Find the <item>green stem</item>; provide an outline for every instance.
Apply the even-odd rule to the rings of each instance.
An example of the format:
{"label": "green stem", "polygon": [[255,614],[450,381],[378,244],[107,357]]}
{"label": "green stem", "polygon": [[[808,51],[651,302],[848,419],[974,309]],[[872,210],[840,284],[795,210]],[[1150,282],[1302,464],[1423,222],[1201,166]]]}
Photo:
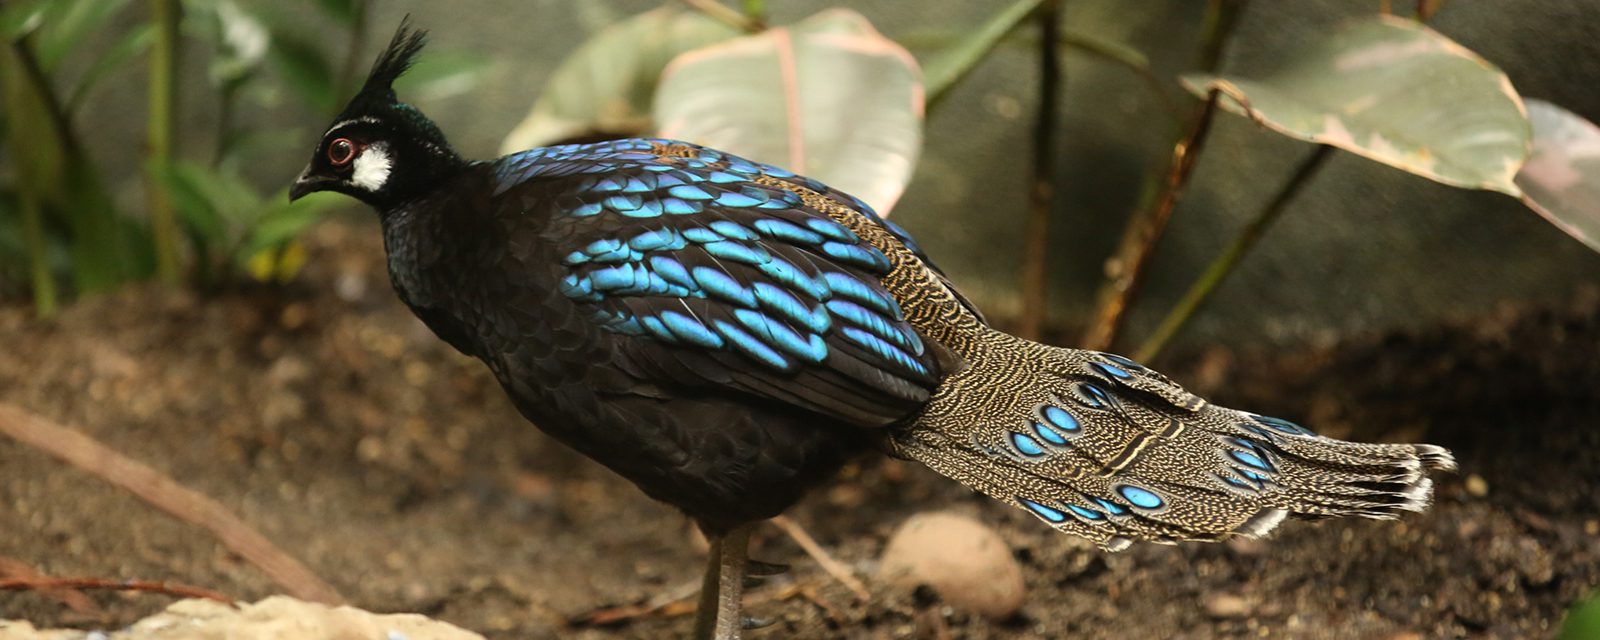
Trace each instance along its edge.
{"label": "green stem", "polygon": [[712,18],[749,33],[758,33],[766,29],[766,25],[761,21],[752,19],[741,13],[726,6],[715,0],[679,0],[684,4]]}
{"label": "green stem", "polygon": [[1079,51],[1123,67],[1136,74],[1160,103],[1162,108],[1171,119],[1174,130],[1181,130],[1185,114],[1163,86],[1163,80],[1151,70],[1146,60],[1131,58],[1122,52],[1107,46],[1104,41],[1065,29],[1061,34],[1061,44],[1068,49]]}
{"label": "green stem", "polygon": [[1191,128],[1174,146],[1167,174],[1153,206],[1141,209],[1145,215],[1135,216],[1125,231],[1118,249],[1107,268],[1108,279],[1097,305],[1095,319],[1082,341],[1083,348],[1097,350],[1109,349],[1125,322],[1130,305],[1144,282],[1152,255],[1190,178],[1206,141],[1217,110],[1218,92],[1214,91],[1192,119]]}
{"label": "green stem", "polygon": [[24,229],[24,237],[28,250],[32,283],[32,291],[37,315],[42,318],[53,316],[57,308],[57,297],[55,284],[48,262],[48,248],[43,229],[40,206],[31,189],[25,187],[19,190],[19,196]]}
{"label": "green stem", "polygon": [[1239,234],[1228,248],[1213,261],[1162,321],[1156,330],[1137,350],[1135,358],[1142,361],[1152,361],[1207,300],[1219,285],[1229,276],[1240,261],[1249,253],[1265,232],[1286,209],[1288,205],[1332,155],[1334,147],[1319,145],[1317,149],[1299,165],[1292,176],[1255,218]]}
{"label": "green stem", "polygon": [[1248,0],[1209,0],[1203,22],[1203,36],[1198,67],[1209,74],[1219,68],[1222,56]]}
{"label": "green stem", "polygon": [[743,5],[744,13],[747,18],[754,23],[764,23],[766,19],[765,5],[764,0],[744,0]]}
{"label": "green stem", "polygon": [[1040,27],[1039,60],[1040,64],[1039,99],[1033,133],[1033,161],[1028,215],[1026,220],[1021,280],[1022,311],[1017,335],[1034,340],[1041,336],[1045,313],[1049,223],[1054,193],[1054,170],[1061,76],[1060,46],[1061,0],[1047,0],[1039,9],[1037,16]]}
{"label": "green stem", "polygon": [[149,119],[147,127],[147,150],[146,185],[149,216],[156,259],[158,277],[166,283],[177,283],[180,278],[178,244],[178,231],[171,197],[156,173],[170,162],[176,127],[177,70],[181,8],[179,0],[151,0],[151,18],[156,26],[156,38],[150,53],[149,96]]}
{"label": "green stem", "polygon": [[[1116,253],[1107,262],[1106,279],[1097,293],[1094,313],[1081,345],[1085,349],[1103,350],[1111,348],[1119,335],[1144,279],[1156,244],[1163,234],[1179,195],[1186,185],[1214,111],[1214,94],[1204,107],[1196,111],[1173,146],[1174,152],[1165,172],[1167,178],[1159,191],[1147,186],[1144,192],[1156,194],[1151,201],[1141,201],[1126,225]],[[1210,0],[1204,22],[1202,42],[1197,58],[1197,68],[1209,73],[1215,71],[1247,0]],[[1147,180],[1147,185],[1161,179],[1153,173]]]}

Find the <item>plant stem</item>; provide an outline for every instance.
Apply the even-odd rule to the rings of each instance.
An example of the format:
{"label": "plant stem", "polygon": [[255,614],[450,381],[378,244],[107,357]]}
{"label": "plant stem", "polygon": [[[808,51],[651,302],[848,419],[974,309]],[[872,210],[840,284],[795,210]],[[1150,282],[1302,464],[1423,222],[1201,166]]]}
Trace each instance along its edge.
{"label": "plant stem", "polygon": [[1059,43],[1062,0],[1047,0],[1038,10],[1037,16],[1040,26],[1039,60],[1040,68],[1038,104],[1033,134],[1033,160],[1028,214],[1026,219],[1021,280],[1022,296],[1022,310],[1018,333],[1022,338],[1037,339],[1041,334],[1045,314],[1049,224],[1055,188],[1053,184],[1061,72]]}
{"label": "plant stem", "polygon": [[1198,64],[1198,68],[1208,73],[1213,72],[1219,68],[1222,56],[1248,0],[1209,0],[1203,23],[1203,37]]}
{"label": "plant stem", "polygon": [[55,284],[48,262],[48,248],[43,230],[42,219],[39,203],[30,186],[24,186],[18,190],[24,230],[24,240],[28,248],[33,296],[36,314],[42,318],[52,317],[57,310],[57,298]]}
{"label": "plant stem", "polygon": [[7,143],[18,162],[16,185],[36,314],[40,317],[51,317],[57,309],[57,288],[48,260],[49,247],[44,231],[42,193],[61,182],[68,157],[72,152],[68,130],[62,128],[67,122],[49,89],[49,85],[25,41],[20,40],[0,42],[0,102],[5,108],[0,112],[8,129]]}
{"label": "plant stem", "polygon": [[1140,289],[1147,273],[1150,257],[1165,229],[1194,169],[1214,119],[1219,92],[1213,91],[1207,101],[1201,105],[1190,129],[1174,146],[1165,181],[1153,207],[1145,215],[1135,217],[1125,232],[1120,245],[1107,267],[1108,276],[1107,287],[1103,288],[1095,319],[1082,341],[1084,349],[1108,350],[1125,322],[1129,305]]}
{"label": "plant stem", "polygon": [[1069,30],[1064,30],[1061,34],[1061,43],[1065,48],[1079,51],[1123,67],[1136,74],[1160,103],[1163,109],[1171,120],[1174,131],[1181,130],[1185,114],[1163,86],[1162,79],[1151,70],[1147,61],[1141,58],[1133,58],[1114,48],[1106,46],[1104,41],[1087,35]]}
{"label": "plant stem", "polygon": [[178,231],[171,197],[156,173],[170,162],[177,120],[176,105],[177,92],[176,79],[180,32],[181,6],[179,0],[150,0],[151,18],[156,26],[156,38],[150,53],[149,98],[149,119],[147,127],[147,146],[146,183],[148,211],[156,257],[157,275],[164,283],[177,283],[179,279]]}
{"label": "plant stem", "polygon": [[[1099,289],[1094,314],[1080,346],[1086,349],[1103,350],[1111,348],[1124,325],[1127,313],[1140,289],[1156,245],[1163,234],[1179,195],[1185,187],[1214,113],[1216,96],[1214,91],[1204,106],[1194,113],[1182,137],[1174,142],[1174,150],[1165,174],[1166,180],[1152,202],[1142,201],[1125,228],[1116,253],[1107,262],[1107,279]],[[1213,73],[1220,64],[1222,54],[1247,0],[1210,0],[1204,21],[1202,44],[1197,57],[1197,67],[1204,71]]]}
{"label": "plant stem", "polygon": [[716,0],[679,0],[686,5],[712,18],[749,33],[758,33],[766,29],[766,25],[761,21],[752,19],[722,4]]}
{"label": "plant stem", "polygon": [[1163,320],[1155,331],[1136,351],[1135,358],[1142,361],[1153,360],[1233,270],[1242,259],[1255,245],[1265,232],[1286,209],[1288,205],[1331,156],[1334,148],[1320,144],[1316,150],[1299,165],[1292,176],[1254,219],[1242,229],[1229,247],[1208,265],[1206,269]]}
{"label": "plant stem", "polygon": [[744,0],[743,4],[744,14],[750,21],[759,24],[764,23],[766,19],[764,0]]}

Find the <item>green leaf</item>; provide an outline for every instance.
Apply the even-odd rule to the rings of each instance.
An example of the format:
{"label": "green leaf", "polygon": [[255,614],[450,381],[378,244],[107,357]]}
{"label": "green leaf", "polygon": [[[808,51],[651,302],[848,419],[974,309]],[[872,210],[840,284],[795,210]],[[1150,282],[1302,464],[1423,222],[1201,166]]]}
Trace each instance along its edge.
{"label": "green leaf", "polygon": [[92,89],[102,80],[120,69],[129,61],[149,48],[155,38],[155,25],[147,22],[139,25],[120,39],[102,55],[96,58],[75,83],[68,95],[65,108],[69,112],[76,112]]}
{"label": "green leaf", "polygon": [[69,53],[83,46],[89,37],[104,27],[109,20],[127,4],[127,0],[53,0],[46,3],[38,41],[38,53],[41,65],[47,71],[54,70]]}
{"label": "green leaf", "polygon": [[1043,0],[1017,0],[949,48],[933,56],[925,66],[924,75],[930,104],[939,102],[949,90],[976,67],[999,43],[1040,5]]}
{"label": "green leaf", "polygon": [[1286,56],[1285,65],[1277,72],[1256,80],[1227,76],[1193,75],[1182,79],[1188,90],[1202,97],[1214,88],[1225,91],[1221,104],[1234,113],[1247,113],[1239,99],[1248,100],[1248,112],[1274,131],[1299,139],[1331,145],[1448,185],[1521,195],[1513,179],[1528,154],[1531,135],[1521,100],[1504,73],[1485,60],[1442,35],[1414,21],[1380,15],[1353,24]]}
{"label": "green leaf", "polygon": [[307,103],[320,111],[331,113],[338,107],[333,67],[326,52],[316,45],[284,29],[273,29],[271,45],[268,49],[268,57],[283,76],[289,87]]}
{"label": "green leaf", "polygon": [[621,21],[599,32],[566,58],[547,81],[530,113],[505,139],[501,151],[509,153],[577,137],[600,135],[622,136],[643,134],[651,130],[650,107],[662,71],[677,54],[740,35],[736,29],[700,14],[670,4]]}
{"label": "green leaf", "polygon": [[50,3],[40,0],[18,0],[9,2],[0,2],[0,35],[9,41],[20,40],[37,31],[43,25],[46,10],[50,8]]}
{"label": "green leaf", "polygon": [[286,189],[270,196],[267,200],[268,206],[251,231],[240,253],[240,257],[246,259],[262,251],[296,238],[312,225],[323,218],[329,211],[348,202],[344,197],[329,193],[315,193],[289,203]]}
{"label": "green leaf", "polygon": [[1592,640],[1600,637],[1600,592],[1585,601],[1575,604],[1569,612],[1563,624],[1557,640]]}
{"label": "green leaf", "polygon": [[920,151],[924,91],[914,59],[904,48],[879,34],[863,16],[847,9],[830,9],[791,27],[783,27],[685,53],[664,72],[654,111],[661,135],[710,146],[811,176],[863,200],[886,215],[908,183]]}
{"label": "green leaf", "polygon": [[[1600,127],[1556,105],[1540,100],[1526,101],[1533,132],[1533,153],[1515,179],[1524,194],[1522,198],[1525,204],[1556,226],[1596,251],[1600,251]],[[1596,605],[1597,624],[1600,624],[1600,605]]]}
{"label": "green leaf", "polygon": [[359,15],[358,4],[365,0],[317,0],[316,4],[323,10],[325,14],[344,25],[349,25],[355,22]]}
{"label": "green leaf", "polygon": [[71,132],[61,128],[69,122],[51,117],[53,98],[48,87],[30,81],[35,76],[12,47],[0,47],[0,117],[5,117],[11,156],[16,158],[17,188],[53,226],[65,229],[75,282],[82,291],[102,290],[149,272],[150,264],[145,230],[117,212],[114,202],[84,155],[73,145]]}
{"label": "green leaf", "polygon": [[414,66],[395,83],[397,91],[419,102],[439,100],[471,92],[490,69],[489,59],[481,54],[453,51],[438,51],[420,58]]}

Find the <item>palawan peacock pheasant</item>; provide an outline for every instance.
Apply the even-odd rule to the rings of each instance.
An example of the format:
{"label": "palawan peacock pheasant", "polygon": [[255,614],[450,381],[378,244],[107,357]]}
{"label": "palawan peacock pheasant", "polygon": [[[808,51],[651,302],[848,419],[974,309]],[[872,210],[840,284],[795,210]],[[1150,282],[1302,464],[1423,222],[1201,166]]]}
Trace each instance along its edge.
{"label": "palawan peacock pheasant", "polygon": [[1208,404],[1157,372],[1117,355],[1041,345],[994,330],[903,231],[848,194],[777,167],[675,140],[637,139],[533,149],[486,162],[461,159],[432,122],[396,97],[391,85],[423,47],[424,34],[402,25],[357,95],[325,133],[290,197],[328,189],[355,197],[378,210],[394,289],[437,336],[488,366],[523,415],[540,428],[690,515],[715,543],[706,583],[701,632],[737,638],[748,526],[783,511],[852,456],[876,448],[912,459],[1062,530],[1116,551],[1137,541],[1168,542],[1264,536],[1287,517],[1360,516],[1386,519],[1425,508],[1431,498],[1429,471],[1454,466],[1448,451],[1432,445],[1359,444],[1322,437],[1290,422]]}

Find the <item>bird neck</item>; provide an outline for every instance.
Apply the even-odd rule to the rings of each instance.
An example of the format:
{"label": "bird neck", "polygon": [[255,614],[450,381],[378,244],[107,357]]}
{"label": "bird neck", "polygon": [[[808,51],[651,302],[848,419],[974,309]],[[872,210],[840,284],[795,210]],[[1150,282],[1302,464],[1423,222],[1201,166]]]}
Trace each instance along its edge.
{"label": "bird neck", "polygon": [[424,199],[441,187],[448,184],[468,168],[470,164],[452,149],[443,138],[434,139],[422,138],[407,140],[399,151],[394,167],[384,188],[366,195],[365,200],[383,216],[390,211]]}

